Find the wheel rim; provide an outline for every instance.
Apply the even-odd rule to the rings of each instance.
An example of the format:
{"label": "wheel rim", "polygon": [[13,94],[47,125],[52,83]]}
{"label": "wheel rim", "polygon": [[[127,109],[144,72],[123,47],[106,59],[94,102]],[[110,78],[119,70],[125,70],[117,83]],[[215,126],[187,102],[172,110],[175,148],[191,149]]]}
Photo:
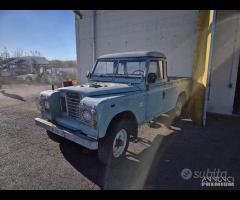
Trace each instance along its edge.
{"label": "wheel rim", "polygon": [[182,102],[180,100],[177,102],[176,109],[176,115],[178,118],[181,114],[182,106]]}
{"label": "wheel rim", "polygon": [[114,137],[113,148],[113,156],[116,158],[120,157],[123,153],[127,143],[127,133],[125,129],[121,129],[116,135],[115,139]]}

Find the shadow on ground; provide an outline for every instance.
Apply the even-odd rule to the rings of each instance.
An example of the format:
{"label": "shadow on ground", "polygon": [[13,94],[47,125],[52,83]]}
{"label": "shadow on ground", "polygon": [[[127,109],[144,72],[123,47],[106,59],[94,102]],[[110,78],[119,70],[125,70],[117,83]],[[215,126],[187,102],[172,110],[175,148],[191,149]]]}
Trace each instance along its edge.
{"label": "shadow on ground", "polygon": [[8,93],[4,90],[2,90],[0,91],[4,96],[8,97],[18,100],[22,101],[26,101],[22,96],[15,94]]}
{"label": "shadow on ground", "polygon": [[[98,161],[96,151],[89,151],[77,145],[67,141],[60,143],[60,149],[66,159],[72,166],[102,189],[221,189],[218,187],[213,188],[205,187],[201,187],[201,180],[192,178],[188,180],[184,180],[181,176],[182,169],[187,168],[193,171],[202,171],[218,169],[227,171],[229,175],[234,176],[235,186],[234,188],[227,187],[227,189],[240,189],[240,179],[239,175],[240,163],[240,159],[239,155],[240,151],[240,128],[239,117],[229,117],[212,115],[208,115],[208,125],[204,128],[197,126],[188,121],[180,121],[173,123],[174,127],[170,135],[164,136],[157,134],[152,142],[140,136],[139,141],[142,145],[148,147],[137,153],[133,151],[129,151],[125,159],[118,165],[113,168],[107,168]],[[153,126],[145,131],[150,132],[153,128],[161,133],[164,126],[169,126],[169,121],[166,120],[166,117],[161,117],[154,122]]]}

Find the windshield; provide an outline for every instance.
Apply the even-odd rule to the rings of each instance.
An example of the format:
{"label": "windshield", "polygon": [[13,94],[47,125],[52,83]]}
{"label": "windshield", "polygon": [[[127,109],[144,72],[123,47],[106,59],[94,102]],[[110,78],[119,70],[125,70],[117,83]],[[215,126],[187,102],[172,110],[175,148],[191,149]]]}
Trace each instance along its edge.
{"label": "windshield", "polygon": [[145,71],[145,67],[146,61],[144,60],[114,60],[108,61],[99,60],[97,63],[93,72],[93,75],[106,75],[125,76],[144,76]]}

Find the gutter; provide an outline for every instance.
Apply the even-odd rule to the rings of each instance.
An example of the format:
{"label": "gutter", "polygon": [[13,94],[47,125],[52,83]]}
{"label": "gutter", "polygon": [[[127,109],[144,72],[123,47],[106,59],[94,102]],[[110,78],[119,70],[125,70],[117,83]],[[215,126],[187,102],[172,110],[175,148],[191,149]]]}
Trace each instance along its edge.
{"label": "gutter", "polygon": [[80,19],[84,18],[83,17],[82,13],[78,10],[73,10],[74,13],[78,16],[79,16]]}

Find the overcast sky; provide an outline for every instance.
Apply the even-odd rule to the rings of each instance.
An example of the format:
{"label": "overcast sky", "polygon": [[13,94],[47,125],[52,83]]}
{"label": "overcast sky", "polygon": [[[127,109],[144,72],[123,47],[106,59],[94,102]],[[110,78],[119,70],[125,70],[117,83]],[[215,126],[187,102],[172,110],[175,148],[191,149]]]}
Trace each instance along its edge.
{"label": "overcast sky", "polygon": [[16,49],[22,49],[28,52],[31,50],[35,50],[39,51],[42,55],[49,59],[72,60],[76,60],[76,49],[75,28],[74,13],[71,11],[30,11],[32,10],[22,11],[17,10],[15,11],[0,11],[0,49],[1,51],[5,45],[10,52]]}

